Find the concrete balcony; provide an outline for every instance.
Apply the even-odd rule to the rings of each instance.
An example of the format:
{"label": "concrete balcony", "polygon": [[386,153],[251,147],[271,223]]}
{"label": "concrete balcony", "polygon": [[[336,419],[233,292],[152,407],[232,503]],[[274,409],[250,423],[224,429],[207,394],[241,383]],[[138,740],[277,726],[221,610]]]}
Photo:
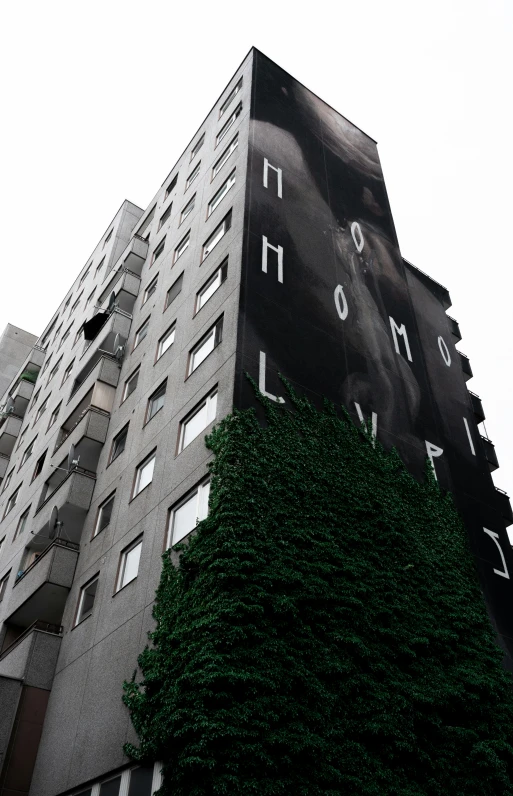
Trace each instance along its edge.
{"label": "concrete balcony", "polygon": [[34,538],[34,544],[43,545],[44,541],[48,542],[50,529],[49,524],[53,507],[57,507],[59,514],[59,522],[62,522],[66,538],[75,543],[79,542],[85,517],[90,506],[95,484],[95,477],[93,473],[83,472],[76,468],[69,472],[65,471],[67,456],[59,465],[65,469],[56,469],[49,479],[45,482],[35,514],[34,521],[34,527],[39,529]]}
{"label": "concrete balcony", "polygon": [[83,353],[80,358],[80,363],[81,369],[75,381],[82,380],[84,375],[90,371],[102,356],[106,354],[114,356],[114,343],[118,335],[119,345],[123,345],[126,341],[129,335],[132,317],[118,310],[115,310],[109,315],[105,313],[106,320],[99,329],[94,339],[86,342]]}
{"label": "concrete balcony", "polygon": [[51,690],[58,655],[62,638],[62,628],[41,621],[37,621],[18,636],[0,655],[0,677],[14,678],[23,681],[24,685],[47,690]]}
{"label": "concrete balcony", "polygon": [[513,513],[509,497],[506,492],[496,487],[495,490],[496,492],[498,508],[505,523],[507,527],[513,524]]}
{"label": "concrete balcony", "polygon": [[46,350],[40,346],[36,345],[32,350],[24,366],[23,371],[34,371],[39,372],[44,362],[46,355]]}
{"label": "concrete balcony", "polygon": [[66,450],[69,450],[70,445],[74,445],[76,455],[79,459],[80,466],[91,472],[96,472],[97,465],[101,451],[106,439],[111,414],[88,404],[82,409],[82,402],[72,414],[61,428],[53,456],[62,455],[63,446],[66,442]]}
{"label": "concrete balcony", "polygon": [[4,478],[7,471],[8,466],[10,459],[10,457],[3,454],[0,454],[0,478]]}
{"label": "concrete balcony", "polygon": [[458,322],[450,316],[448,314],[447,316],[452,334],[455,339],[455,342],[459,342],[462,339],[460,331]]}
{"label": "concrete balcony", "polygon": [[485,419],[485,414],[482,405],[481,399],[474,393],[468,390],[470,396],[473,413],[477,423],[482,423]]}
{"label": "concrete balcony", "polygon": [[464,375],[465,381],[467,381],[473,377],[473,373],[470,364],[470,362],[467,356],[460,352],[457,352],[460,358],[462,370]]}
{"label": "concrete balcony", "polygon": [[64,539],[57,539],[48,545],[48,538],[39,541],[46,546],[34,561],[32,553],[37,552],[37,545],[29,550],[32,562],[26,570],[20,569],[6,607],[8,617],[7,624],[19,628],[27,628],[38,620],[60,625],[67,597],[72,584],[79,552],[79,546]]}
{"label": "concrete balcony", "polygon": [[9,458],[13,450],[22,425],[22,419],[13,414],[11,414],[4,417],[0,422],[0,453]]}
{"label": "concrete balcony", "polygon": [[20,378],[12,394],[12,396],[14,403],[14,414],[20,417],[24,417],[27,408],[33,393],[35,385],[33,382]]}
{"label": "concrete balcony", "polygon": [[492,472],[498,469],[499,465],[494,445],[488,438],[481,435],[481,439],[487,462],[489,466],[490,472]]}
{"label": "concrete balcony", "polygon": [[140,276],[130,271],[126,268],[112,270],[105,286],[97,302],[101,307],[107,303],[112,293],[115,292],[117,305],[123,311],[131,314],[140,288]]}
{"label": "concrete balcony", "polygon": [[115,389],[119,381],[120,368],[118,362],[112,357],[101,354],[98,360],[86,364],[78,374],[74,381],[71,393],[67,403],[78,406],[91,391],[90,404],[110,413],[112,407]]}
{"label": "concrete balcony", "polygon": [[127,247],[121,256],[119,262],[121,268],[124,268],[139,276],[140,276],[148,254],[148,249],[149,245],[148,241],[136,234],[135,234],[130,241]]}

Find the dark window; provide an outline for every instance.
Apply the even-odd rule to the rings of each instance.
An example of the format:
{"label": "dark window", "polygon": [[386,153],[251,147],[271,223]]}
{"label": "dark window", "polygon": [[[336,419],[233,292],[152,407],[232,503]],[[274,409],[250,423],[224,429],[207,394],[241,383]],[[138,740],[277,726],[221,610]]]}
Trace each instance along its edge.
{"label": "dark window", "polygon": [[176,187],[177,181],[177,176],[179,175],[175,175],[175,176],[171,181],[168,186],[165,193],[165,198],[167,198],[175,187]]}
{"label": "dark window", "polygon": [[152,264],[159,258],[164,250],[166,237],[165,239],[165,236],[162,241],[159,244],[153,253],[152,260],[151,259]]}
{"label": "dark window", "polygon": [[178,278],[167,292],[166,296],[165,309],[175,300],[180,293],[182,289],[183,277],[183,271]]}
{"label": "dark window", "polygon": [[128,424],[125,428],[120,431],[118,435],[114,438],[111,451],[110,462],[114,461],[125,449],[128,431]]}
{"label": "dark window", "polygon": [[40,457],[37,461],[32,478],[32,481],[41,473],[44,465],[45,459],[47,453],[47,449]]}
{"label": "dark window", "polygon": [[160,230],[165,223],[169,218],[171,214],[172,207],[172,203],[171,203],[161,217],[159,221],[158,230]]}
{"label": "dark window", "polygon": [[98,514],[93,536],[95,536],[105,529],[110,523],[115,497],[115,492],[99,507]]}
{"label": "dark window", "polygon": [[152,796],[153,766],[141,766],[131,771],[129,788],[128,792],[128,796]]}
{"label": "dark window", "polygon": [[167,379],[151,396],[148,401],[147,414],[146,420],[147,422],[163,407],[165,400],[165,396],[167,383]]}
{"label": "dark window", "polygon": [[121,780],[121,776],[117,777],[101,784],[99,792],[100,796],[118,796],[120,787]]}

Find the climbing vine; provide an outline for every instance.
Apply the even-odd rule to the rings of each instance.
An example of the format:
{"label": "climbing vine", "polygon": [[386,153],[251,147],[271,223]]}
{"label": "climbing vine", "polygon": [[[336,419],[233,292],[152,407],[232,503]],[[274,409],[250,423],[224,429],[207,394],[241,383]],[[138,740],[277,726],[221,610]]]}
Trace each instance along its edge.
{"label": "climbing vine", "polygon": [[337,796],[343,794],[382,796],[513,794],[513,693],[485,609],[463,527],[450,496],[441,492],[429,467],[423,484],[409,475],[395,451],[388,452],[372,440],[369,429],[355,427],[348,415],[327,404],[321,412],[290,390],[293,412],[278,408],[261,396],[266,421],[258,422],[255,411],[236,411],[220,423],[206,440],[213,454],[210,512],[181,554],[177,567],[166,553],[154,608],[155,629],[138,660],[143,680],[124,683],[124,695],[140,745],[126,745],[125,752],[135,760],[160,760],[164,762],[161,796],[250,795]]}

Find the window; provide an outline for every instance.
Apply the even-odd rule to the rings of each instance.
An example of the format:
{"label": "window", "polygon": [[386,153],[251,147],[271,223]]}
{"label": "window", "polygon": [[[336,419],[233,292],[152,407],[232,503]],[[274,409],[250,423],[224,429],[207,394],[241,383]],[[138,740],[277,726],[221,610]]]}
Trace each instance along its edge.
{"label": "window", "polygon": [[194,146],[191,151],[191,155],[190,160],[191,161],[195,158],[198,153],[203,145],[205,137],[205,134],[203,134]]}
{"label": "window", "polygon": [[7,587],[10,574],[10,572],[9,571],[0,581],[0,602],[3,600]]}
{"label": "window", "polygon": [[95,272],[95,276],[97,276],[101,270],[105,262],[105,256],[100,262],[96,268]]}
{"label": "window", "polygon": [[201,484],[184,500],[173,509],[171,510],[169,519],[168,532],[167,547],[173,546],[191,532],[196,526],[197,522],[205,519],[208,513],[208,502],[210,487],[210,481],[208,480]]}
{"label": "window", "polygon": [[209,217],[219,204],[226,195],[230,189],[235,183],[236,168],[233,170],[227,179],[213,196],[208,205],[207,217]]}
{"label": "window", "polygon": [[157,361],[164,354],[173,343],[175,338],[175,324],[173,324],[158,341],[157,354]]}
{"label": "window", "polygon": [[50,372],[47,383],[48,385],[51,382],[58,370],[60,366],[62,360],[62,356],[61,358],[55,365]]}
{"label": "window", "polygon": [[92,291],[87,298],[85,306],[87,307],[90,303],[93,298],[94,295],[96,290],[96,286]]}
{"label": "window", "polygon": [[83,292],[81,292],[76,300],[71,307],[69,315],[71,316],[76,310],[83,294]]}
{"label": "window", "polygon": [[27,447],[24,452],[22,458],[21,457],[20,468],[21,468],[25,462],[29,459],[33,451],[33,450],[37,437],[35,437]]}
{"label": "window", "polygon": [[110,240],[111,238],[113,233],[113,229],[112,228],[104,240],[103,249]]}
{"label": "window", "polygon": [[238,132],[228,146],[221,155],[213,167],[212,174],[212,181],[220,171],[229,158],[232,153],[234,152],[238,145]]}
{"label": "window", "polygon": [[21,433],[18,439],[17,449],[21,448],[25,436],[28,430],[28,426],[26,426]]}
{"label": "window", "polygon": [[237,119],[240,114],[242,110],[242,103],[239,103],[236,109],[229,118],[225,124],[221,129],[218,134],[216,138],[216,146],[221,142]]}
{"label": "window", "polygon": [[190,214],[194,208],[196,193],[190,200],[181,211],[180,220],[179,224],[181,225],[183,222]]}
{"label": "window", "polygon": [[62,327],[63,324],[61,323],[59,327],[57,329],[55,335],[53,339],[53,344],[56,341],[61,331]]}
{"label": "window", "polygon": [[[68,328],[61,339],[59,345],[59,350],[69,336],[73,323],[68,327]],[[73,312],[73,307],[72,310]]]}
{"label": "window", "polygon": [[125,449],[128,432],[128,423],[114,438],[113,440],[109,462],[109,464],[115,460]]}
{"label": "window", "polygon": [[49,365],[52,358],[52,354],[51,353],[44,363],[42,368],[41,371],[40,375],[43,375],[47,369]]}
{"label": "window", "polygon": [[72,347],[74,347],[82,336],[82,332],[83,330],[81,326],[76,332]]}
{"label": "window", "polygon": [[142,538],[139,538],[121,553],[120,562],[116,587],[117,592],[137,577],[142,547]]}
{"label": "window", "polygon": [[21,487],[21,484],[11,495],[8,500],[6,506],[4,513],[4,517],[8,515],[12,510],[15,506],[18,500],[19,495]]}
{"label": "window", "polygon": [[[30,510],[30,505],[29,508],[25,510],[19,519],[17,525],[13,539],[13,541],[18,537],[23,534],[26,527],[29,516]],[[1,549],[1,543],[0,546]]]}
{"label": "window", "polygon": [[77,625],[92,614],[94,604],[98,586],[99,579],[99,575],[95,575],[86,585],[81,588],[74,625]]}
{"label": "window", "polygon": [[175,250],[173,260],[173,264],[179,259],[189,246],[190,240],[190,229],[180,242]]}
{"label": "window", "polygon": [[4,492],[8,487],[12,479],[12,478],[14,471],[14,467],[13,467],[4,479],[2,486],[2,492]]}
{"label": "window", "polygon": [[133,491],[132,498],[136,497],[138,494],[150,484],[152,480],[156,456],[156,452],[153,452],[150,456],[139,465],[136,470],[136,474]]}
{"label": "window", "polygon": [[63,310],[64,310],[69,306],[72,296],[71,294],[67,299],[64,305]]}
{"label": "window", "polygon": [[5,541],[6,537],[4,535],[4,537],[0,539],[0,555],[5,543]]}
{"label": "window", "polygon": [[147,335],[149,327],[150,319],[149,317],[137,331],[135,336],[134,345],[134,349],[144,340]]}
{"label": "window", "polygon": [[192,184],[197,177],[199,173],[201,164],[201,160],[189,175],[186,181],[186,185],[185,190],[187,190]]}
{"label": "window", "polygon": [[190,375],[204,360],[222,340],[222,336],[223,318],[221,317],[217,322],[201,339],[189,353],[189,362],[188,375]]}
{"label": "window", "polygon": [[74,360],[71,361],[71,362],[66,368],[64,372],[62,381],[61,386],[65,383],[70,376],[72,372],[74,364]]}
{"label": "window", "polygon": [[229,212],[207,240],[203,246],[202,256],[201,260],[203,261],[224,236],[231,227],[231,210]]}
{"label": "window", "polygon": [[90,266],[91,268],[90,264],[89,266],[80,279],[79,285],[82,285],[85,280],[87,277],[90,271]]}
{"label": "window", "polygon": [[147,240],[149,238],[151,230],[151,224],[153,220],[155,213],[156,208],[156,204],[155,204],[142,223],[135,234]]}
{"label": "window", "polygon": [[204,285],[201,287],[196,296],[195,313],[197,313],[207,302],[227,278],[228,258],[226,258],[224,262],[218,267]]}
{"label": "window", "polygon": [[125,382],[122,395],[122,402],[126,400],[135,390],[137,386],[138,382],[139,374],[139,368],[137,368],[136,371],[131,374]]}
{"label": "window", "polygon": [[164,310],[167,309],[180,293],[182,289],[183,277],[183,271],[167,292]]}
{"label": "window", "polygon": [[51,415],[50,418],[48,426],[48,430],[53,426],[56,421],[59,414],[62,403],[62,401],[54,410]]}
{"label": "window", "polygon": [[171,181],[166,189],[165,196],[166,200],[176,186],[177,182],[177,176],[179,175],[175,175],[173,179]]}
{"label": "window", "polygon": [[199,406],[194,409],[192,413],[181,422],[178,450],[179,453],[202,432],[209,424],[215,420],[217,404],[217,387],[202,402]]}
{"label": "window", "polygon": [[220,119],[224,114],[233,100],[240,92],[242,88],[243,80],[242,77],[223,103],[220,108],[219,115]]}
{"label": "window", "polygon": [[145,423],[150,421],[157,412],[161,410],[164,405],[167,383],[167,379],[149,398],[147,407]]}
{"label": "window", "polygon": [[169,218],[171,214],[172,208],[172,203],[170,203],[170,204],[159,220],[159,221],[158,229],[159,231]]}
{"label": "window", "polygon": [[164,250],[166,237],[164,236],[162,240],[158,245],[154,251],[152,257],[151,264],[152,264],[160,257]]}
{"label": "window", "polygon": [[144,291],[143,300],[142,304],[144,305],[148,300],[155,292],[157,287],[158,277],[158,273],[154,278],[149,284]]}
{"label": "window", "polygon": [[153,791],[153,778],[154,768],[153,764],[148,766],[140,766],[130,771],[130,783],[128,791],[128,796],[152,796]]}
{"label": "window", "polygon": [[47,450],[44,451],[44,452],[37,461],[36,464],[32,478],[32,481],[34,481],[42,471],[47,452]]}
{"label": "window", "polygon": [[49,395],[41,405],[38,410],[36,414],[34,423],[36,423],[42,415],[46,410],[49,398]]}
{"label": "window", "polygon": [[31,409],[35,406],[38,400],[41,390],[41,388],[39,388],[35,393],[32,398]]}
{"label": "window", "polygon": [[104,782],[100,785],[99,796],[119,796],[120,789],[121,783],[121,776],[119,775],[114,778]]}
{"label": "window", "polygon": [[111,520],[115,497],[115,493],[113,493],[99,506],[96,520],[93,533],[93,537],[97,536],[101,532],[109,525]]}

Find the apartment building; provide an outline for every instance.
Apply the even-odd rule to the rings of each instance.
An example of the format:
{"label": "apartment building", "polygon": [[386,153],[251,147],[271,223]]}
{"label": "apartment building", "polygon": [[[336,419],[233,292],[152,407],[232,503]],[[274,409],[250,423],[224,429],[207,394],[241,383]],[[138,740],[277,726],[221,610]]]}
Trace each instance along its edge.
{"label": "apartment building", "polygon": [[346,406],[356,423],[370,419],[376,437],[387,447],[395,444],[411,472],[421,479],[427,455],[442,487],[453,491],[468,528],[488,608],[510,666],[513,634],[507,603],[513,566],[505,527],[513,521],[508,497],[495,488],[489,472],[498,465],[492,443],[481,436],[478,425],[485,418],[480,399],[466,389],[471,364],[455,347],[460,337],[458,325],[445,311],[451,306],[448,291],[401,257],[374,141],[255,49],[251,50],[145,210],[125,200],[36,343],[31,345],[5,392],[0,430],[0,452],[4,466],[0,494],[0,795],[29,793],[38,796],[148,796],[160,785],[160,765],[134,766],[122,752],[124,742],[137,742],[121,697],[123,680],[131,677],[152,625],[151,612],[164,550],[186,538],[208,511],[208,454],[203,436],[234,407],[258,406],[248,373],[271,400],[288,407],[280,373],[317,404],[325,396]]}

